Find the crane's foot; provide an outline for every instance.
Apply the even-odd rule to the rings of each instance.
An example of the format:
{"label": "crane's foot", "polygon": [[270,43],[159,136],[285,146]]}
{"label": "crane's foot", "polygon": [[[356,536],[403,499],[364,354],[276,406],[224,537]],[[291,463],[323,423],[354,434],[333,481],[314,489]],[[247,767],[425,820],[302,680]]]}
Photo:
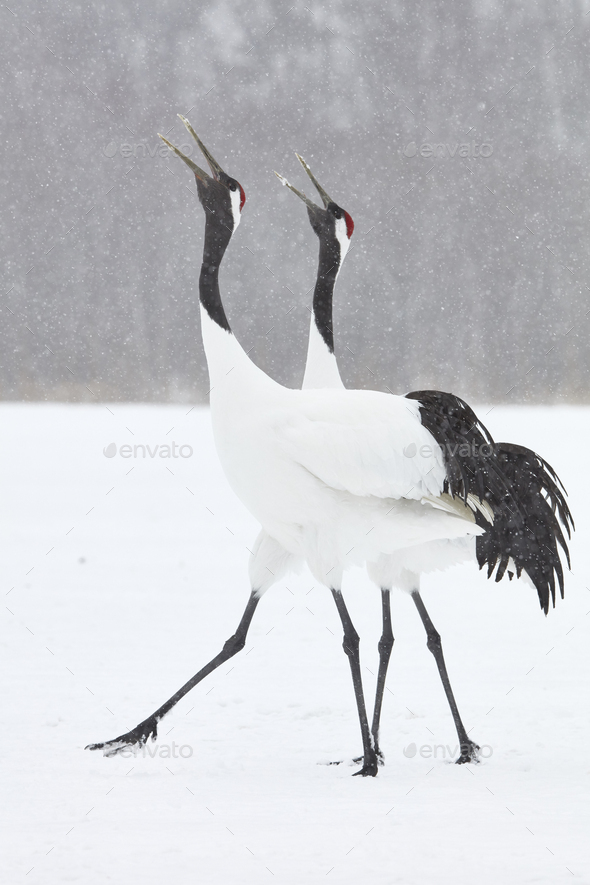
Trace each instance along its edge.
{"label": "crane's foot", "polygon": [[461,753],[460,757],[456,760],[456,764],[475,763],[479,763],[479,752],[480,748],[477,744],[470,740],[462,743],[460,747]]}
{"label": "crane's foot", "polygon": [[90,750],[102,750],[105,757],[112,757],[120,753],[129,748],[139,748],[144,747],[149,739],[153,741],[157,740],[157,728],[158,720],[153,717],[149,717],[129,732],[109,741],[89,744],[84,748]]}
{"label": "crane's foot", "polygon": [[[380,767],[385,765],[385,759],[383,754],[379,747],[375,747],[375,754],[377,758],[377,763]],[[364,760],[364,756],[360,756],[353,759],[354,764],[361,764]]]}
{"label": "crane's foot", "polygon": [[363,766],[359,771],[355,772],[353,776],[357,776],[368,777],[366,776],[374,777],[377,775],[379,766],[378,757],[375,751],[373,750],[362,758]]}

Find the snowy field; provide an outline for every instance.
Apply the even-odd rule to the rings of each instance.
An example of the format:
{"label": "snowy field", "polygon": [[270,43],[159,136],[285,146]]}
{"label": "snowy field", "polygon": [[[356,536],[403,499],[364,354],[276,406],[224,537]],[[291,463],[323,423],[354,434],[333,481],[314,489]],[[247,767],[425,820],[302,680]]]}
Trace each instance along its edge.
{"label": "snowy field", "polygon": [[[339,620],[330,595],[307,574],[281,582],[264,597],[243,652],[194,689],[161,724],[159,741],[144,755],[110,759],[83,750],[88,742],[112,738],[146,717],[219,650],[236,626],[248,596],[246,564],[256,525],[228,487],[215,456],[207,410],[178,406],[36,406],[3,404],[0,408],[4,618],[3,764],[2,883],[233,885],[273,882],[467,885],[590,882],[589,816],[590,580],[590,477],[579,469],[588,459],[590,408],[497,407],[483,420],[497,439],[517,441],[541,452],[558,470],[567,486],[578,531],[572,547],[573,573],[566,578],[566,598],[544,618],[533,590],[513,582],[491,583],[473,567],[458,568],[425,581],[423,598],[442,637],[451,679],[466,726],[488,757],[478,766],[451,765],[457,739],[436,668],[411,599],[398,593],[393,598],[394,646],[383,714],[382,743],[387,763],[376,779],[352,778],[351,758],[362,748],[348,664],[342,650]],[[380,597],[360,572],[349,575],[344,591],[361,640],[366,693],[372,697],[380,626]],[[318,763],[344,758],[338,767]]]}

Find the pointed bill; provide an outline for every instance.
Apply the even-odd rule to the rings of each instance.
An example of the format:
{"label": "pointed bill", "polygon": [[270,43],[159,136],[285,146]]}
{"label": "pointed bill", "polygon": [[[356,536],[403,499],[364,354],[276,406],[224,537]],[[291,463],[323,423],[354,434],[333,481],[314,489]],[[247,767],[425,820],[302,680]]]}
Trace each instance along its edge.
{"label": "pointed bill", "polygon": [[206,172],[199,167],[188,157],[170,142],[166,137],[159,133],[157,134],[165,143],[173,151],[186,163],[199,179],[206,182],[210,177]]}
{"label": "pointed bill", "polygon": [[294,193],[311,209],[315,211],[319,208],[303,193],[290,184],[288,180],[275,171],[274,175],[275,174],[282,184],[288,188]]}
{"label": "pointed bill", "polygon": [[311,171],[310,167],[302,157],[297,152],[296,154],[297,158],[303,167],[316,188],[322,199],[325,208],[327,208],[328,204],[335,201],[332,200],[324,189],[319,183]]}
{"label": "pointed bill", "polygon": [[214,158],[210,152],[205,146],[198,136],[187,118],[180,114],[177,114],[191,135],[197,143],[199,147],[206,159],[211,170],[212,175],[214,179],[219,180],[220,175],[223,171],[222,167],[219,164]]}

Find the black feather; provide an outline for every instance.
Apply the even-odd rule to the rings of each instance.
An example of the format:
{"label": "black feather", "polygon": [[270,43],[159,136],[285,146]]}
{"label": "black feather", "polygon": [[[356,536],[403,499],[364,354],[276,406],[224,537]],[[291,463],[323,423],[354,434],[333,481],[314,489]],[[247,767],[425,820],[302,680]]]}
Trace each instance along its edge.
{"label": "black feather", "polygon": [[560,546],[570,567],[569,553],[562,526],[570,539],[574,523],[565,499],[565,490],[553,468],[537,454],[524,447],[508,443],[496,443],[470,407],[459,398],[451,394],[435,391],[418,391],[406,395],[418,402],[422,424],[429,430],[442,451],[447,475],[443,490],[465,500],[471,495],[488,504],[493,513],[493,524],[489,523],[479,511],[474,512],[476,523],[486,531],[476,539],[476,554],[480,569],[487,565],[488,578],[495,574],[495,581],[501,580],[506,573],[510,558],[514,561],[517,578],[524,570],[537,590],[541,607],[547,615],[550,597],[555,605],[556,578],[562,598],[564,594],[563,571],[559,554]]}

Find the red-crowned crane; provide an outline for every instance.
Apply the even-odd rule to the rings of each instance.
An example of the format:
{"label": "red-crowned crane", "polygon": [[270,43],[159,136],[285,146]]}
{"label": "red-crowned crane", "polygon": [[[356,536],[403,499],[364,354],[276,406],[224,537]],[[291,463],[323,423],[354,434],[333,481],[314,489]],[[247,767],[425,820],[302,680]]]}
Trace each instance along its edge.
{"label": "red-crowned crane", "polygon": [[[306,562],[316,579],[330,588],[343,626],[344,650],[349,659],[363,742],[363,764],[358,774],[376,776],[379,761],[366,714],[359,659],[359,641],[341,593],[343,573],[352,565],[368,565],[381,587],[394,584],[395,553],[431,542],[462,542],[487,533],[495,512],[503,515],[506,501],[513,505],[513,518],[522,519],[508,479],[493,459],[491,468],[472,479],[450,472],[424,416],[422,401],[370,391],[337,389],[291,390],[276,383],[252,362],[232,334],[218,287],[220,263],[239,221],[245,201],[243,187],[220,167],[186,120],[182,118],[209,164],[209,175],[164,138],[195,174],[199,200],[205,211],[204,253],[199,282],[202,335],[211,383],[211,416],[217,452],[231,486],[263,528],[250,559],[251,594],[236,631],[226,642],[221,651],[165,703],[131,731],[112,740],[88,745],[112,756],[128,746],[141,745],[157,735],[158,722],[197,683],[244,647],[248,629],[262,594],[284,574]],[[432,454],[420,459],[406,457],[411,446]]]}
{"label": "red-crowned crane", "polygon": [[[445,664],[440,637],[429,616],[420,594],[420,575],[471,559],[488,568],[487,576],[500,580],[505,576],[525,575],[536,587],[542,609],[547,615],[550,595],[555,605],[555,575],[563,598],[563,575],[558,550],[561,545],[569,564],[569,554],[556,514],[570,537],[573,522],[563,494],[563,488],[553,468],[533,451],[513,444],[495,442],[469,406],[457,396],[439,391],[416,391],[405,396],[419,403],[421,423],[431,431],[442,453],[447,473],[444,490],[467,500],[470,493],[479,505],[475,512],[486,533],[473,538],[431,542],[396,552],[382,561],[367,564],[369,575],[381,589],[383,630],[378,646],[380,660],[371,733],[380,763],[384,760],[379,746],[379,727],[387,669],[394,640],[391,623],[390,594],[393,585],[410,593],[427,632],[427,647],[434,655],[456,727],[461,750],[457,763],[476,761],[479,747],[468,738],[453,694]],[[336,279],[350,245],[355,223],[347,211],[334,202],[317,180],[302,156],[296,155],[323,201],[321,208],[276,172],[278,179],[305,203],[311,225],[319,240],[319,261],[310,322],[309,341],[303,388],[344,389],[334,350],[333,319],[333,296]],[[489,481],[503,474],[506,493],[498,502]],[[410,444],[407,457],[416,457],[418,450]]]}

